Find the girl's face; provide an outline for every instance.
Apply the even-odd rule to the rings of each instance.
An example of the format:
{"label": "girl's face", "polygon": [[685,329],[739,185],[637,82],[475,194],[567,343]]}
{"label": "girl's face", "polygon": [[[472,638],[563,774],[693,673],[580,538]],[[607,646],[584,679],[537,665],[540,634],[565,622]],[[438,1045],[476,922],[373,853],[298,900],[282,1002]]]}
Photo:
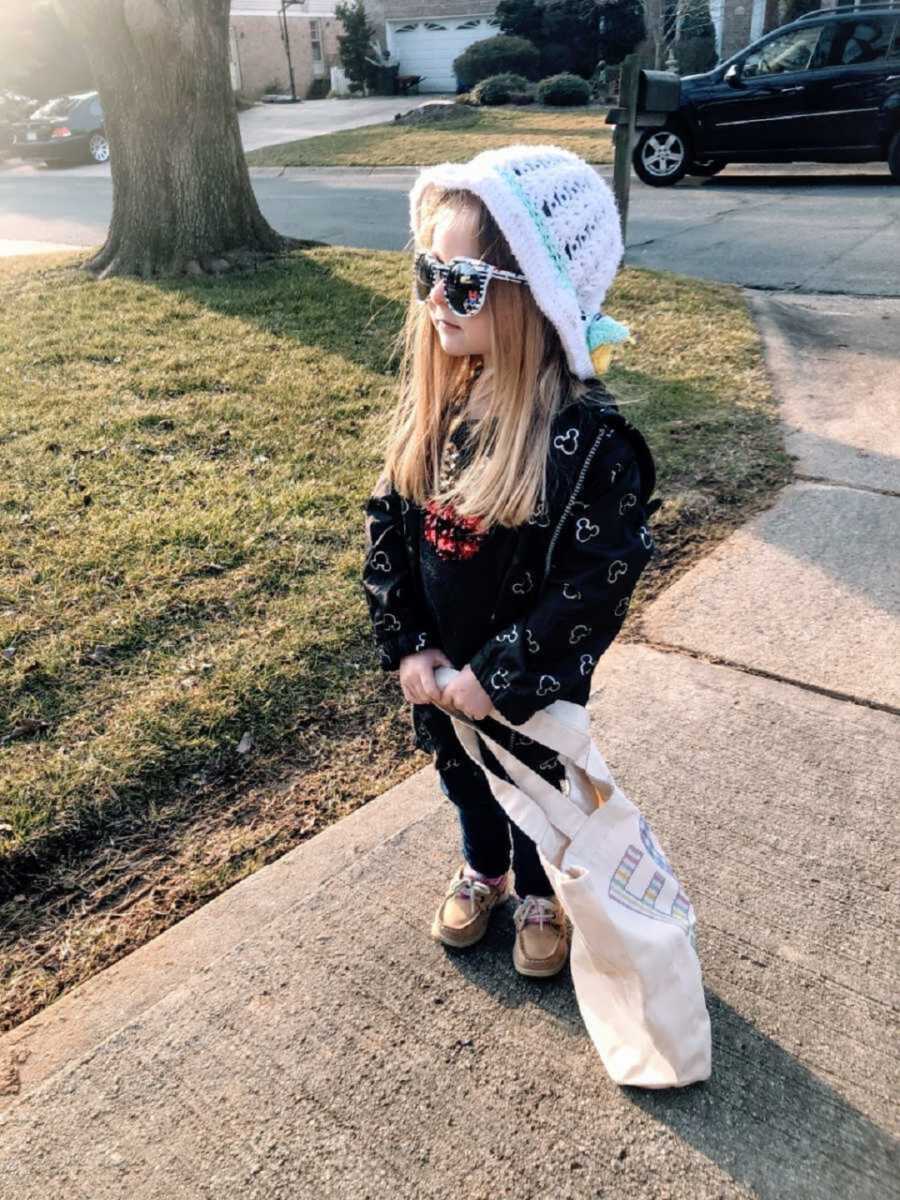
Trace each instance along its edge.
{"label": "girl's face", "polygon": [[[445,353],[452,356],[480,355],[487,361],[491,347],[490,296],[478,315],[462,319],[448,308],[444,294],[443,281],[439,280],[432,290],[427,301],[428,313]],[[444,264],[457,257],[479,259],[481,255],[477,239],[477,218],[471,210],[456,211],[445,209],[438,214],[430,248],[432,254]]]}

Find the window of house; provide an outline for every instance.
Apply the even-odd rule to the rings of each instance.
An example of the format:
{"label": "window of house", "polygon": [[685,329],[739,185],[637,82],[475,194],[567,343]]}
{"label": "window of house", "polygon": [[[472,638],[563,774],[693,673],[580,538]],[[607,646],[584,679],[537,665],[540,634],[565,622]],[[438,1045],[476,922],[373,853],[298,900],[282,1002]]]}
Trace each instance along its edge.
{"label": "window of house", "polygon": [[395,29],[394,33],[404,33],[411,32],[418,28],[418,23],[409,23]]}
{"label": "window of house", "polygon": [[804,26],[791,31],[769,41],[749,54],[745,57],[742,74],[745,78],[808,70],[821,33],[821,26]]}
{"label": "window of house", "polygon": [[323,62],[322,45],[321,22],[318,20],[313,20],[310,24],[310,31],[312,55],[313,62]]}
{"label": "window of house", "polygon": [[425,23],[425,28],[429,30],[436,31],[443,31],[447,29],[448,26],[435,22],[430,21]]}
{"label": "window of house", "polygon": [[477,19],[471,19],[458,24],[455,28],[458,30],[466,30],[479,27],[480,21]]}

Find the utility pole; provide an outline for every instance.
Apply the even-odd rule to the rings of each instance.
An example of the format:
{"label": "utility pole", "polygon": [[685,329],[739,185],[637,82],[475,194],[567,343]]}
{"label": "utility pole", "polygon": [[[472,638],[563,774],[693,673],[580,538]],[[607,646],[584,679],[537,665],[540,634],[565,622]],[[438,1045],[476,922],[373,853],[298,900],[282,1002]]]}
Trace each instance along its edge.
{"label": "utility pole", "polygon": [[289,75],[291,98],[291,102],[297,102],[298,98],[296,92],[295,79],[290,46],[290,42],[287,19],[287,9],[293,5],[299,2],[299,0],[282,0],[281,9],[282,35],[286,53]]}

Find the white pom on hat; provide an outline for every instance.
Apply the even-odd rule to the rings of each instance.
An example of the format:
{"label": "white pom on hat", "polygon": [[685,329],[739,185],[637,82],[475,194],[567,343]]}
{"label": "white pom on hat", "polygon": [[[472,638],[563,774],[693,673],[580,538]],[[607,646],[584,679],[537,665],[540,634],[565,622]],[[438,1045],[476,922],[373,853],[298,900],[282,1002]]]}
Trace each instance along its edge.
{"label": "white pom on hat", "polygon": [[601,305],[624,254],[619,215],[611,189],[587,163],[572,152],[553,146],[513,145],[482,152],[466,163],[447,163],[422,170],[410,192],[411,228],[417,238],[423,199],[429,189],[470,191],[483,202],[507,240],[539,308],[558,331],[572,373],[584,380],[600,373],[610,345],[627,337],[627,329],[602,314]]}

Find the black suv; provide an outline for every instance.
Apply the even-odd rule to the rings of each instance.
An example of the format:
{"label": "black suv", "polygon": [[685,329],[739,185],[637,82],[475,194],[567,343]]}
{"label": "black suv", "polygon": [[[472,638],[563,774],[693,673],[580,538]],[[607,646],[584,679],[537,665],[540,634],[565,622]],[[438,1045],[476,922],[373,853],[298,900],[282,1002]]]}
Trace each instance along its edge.
{"label": "black suv", "polygon": [[818,10],[772,32],[707,73],[682,78],[680,106],[660,128],[643,130],[634,152],[634,168],[642,180],[653,187],[677,183],[684,175],[713,176],[731,162],[854,162],[887,161],[894,178],[900,181],[900,10],[878,3]]}

